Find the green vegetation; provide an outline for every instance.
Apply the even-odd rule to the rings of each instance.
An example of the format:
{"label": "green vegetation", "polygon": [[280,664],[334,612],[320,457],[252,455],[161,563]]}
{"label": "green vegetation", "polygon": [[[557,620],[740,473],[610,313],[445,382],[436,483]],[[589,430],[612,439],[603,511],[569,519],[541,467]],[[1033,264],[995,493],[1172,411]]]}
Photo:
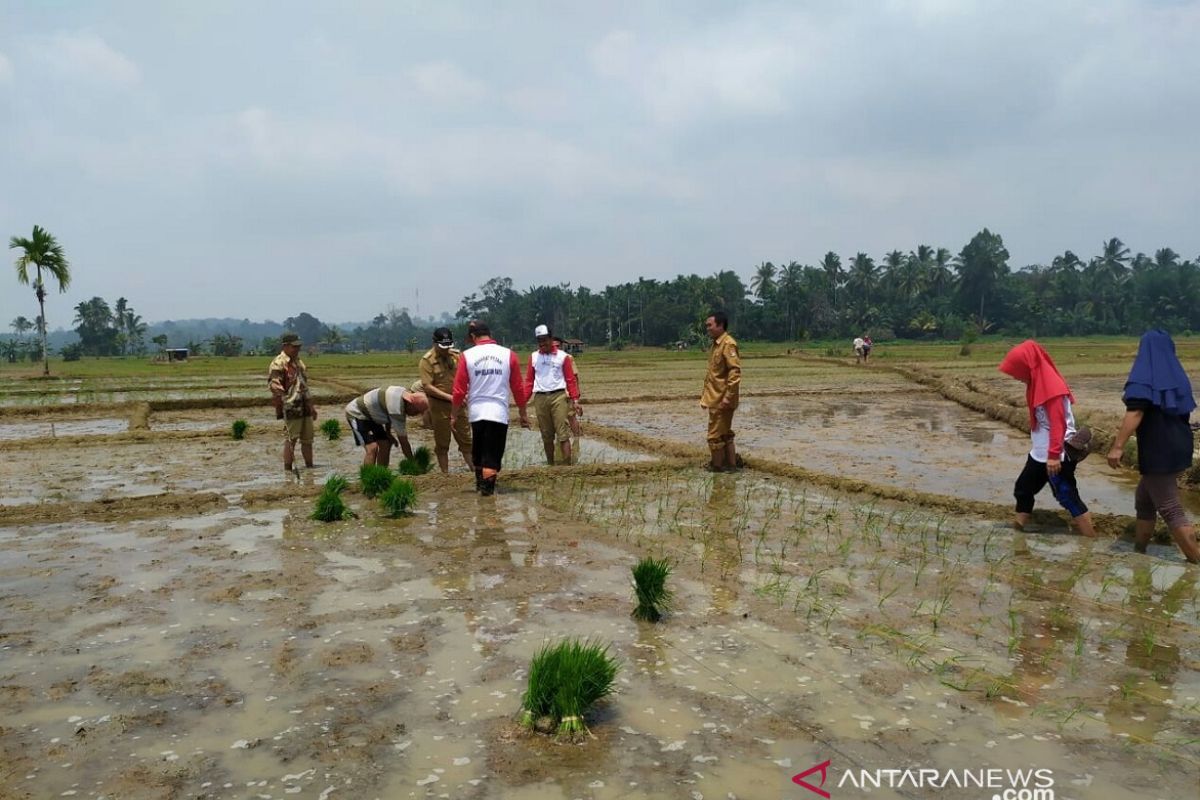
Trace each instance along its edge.
{"label": "green vegetation", "polygon": [[360,466],[359,474],[361,491],[367,498],[375,498],[389,488],[396,475],[387,467],[375,464],[365,464]]}
{"label": "green vegetation", "polygon": [[318,521],[331,522],[349,519],[355,516],[342,499],[341,494],[347,487],[347,482],[345,478],[339,475],[332,475],[327,480],[316,502],[315,508],[311,518]]}
{"label": "green vegetation", "polygon": [[412,458],[408,458],[402,459],[398,466],[398,471],[401,475],[414,476],[428,473],[432,467],[432,455],[427,447],[422,446],[417,448],[414,452]]}
{"label": "green vegetation", "polygon": [[70,265],[61,246],[53,235],[39,226],[34,225],[30,239],[14,236],[10,238],[9,249],[17,249],[21,251],[15,262],[18,282],[23,285],[30,285],[29,267],[34,266],[35,274],[32,284],[39,304],[40,312],[37,321],[41,337],[41,349],[43,361],[43,375],[49,375],[47,336],[47,321],[45,311],[46,288],[43,273],[47,273],[57,283],[60,293],[65,292],[71,281]]}
{"label": "green vegetation", "polygon": [[386,515],[393,518],[397,518],[410,513],[415,506],[417,493],[411,481],[396,477],[380,497],[381,505]]}
{"label": "green vegetation", "polygon": [[319,428],[329,441],[340,439],[341,430],[339,421],[335,419],[326,419]]}
{"label": "green vegetation", "polygon": [[632,613],[633,617],[640,620],[652,622],[659,622],[670,607],[672,594],[665,584],[671,573],[671,565],[667,559],[658,560],[648,557],[639,561],[632,569],[637,606]]}
{"label": "green vegetation", "polygon": [[238,440],[243,440],[248,428],[248,424],[245,420],[239,419],[232,423],[231,430],[233,439]]}
{"label": "green vegetation", "polygon": [[522,701],[521,724],[531,729],[545,721],[551,729],[556,727],[559,735],[570,737],[587,732],[583,717],[595,703],[612,692],[619,665],[609,652],[609,646],[588,640],[568,639],[553,645],[545,644],[534,656],[530,665],[527,688]]}

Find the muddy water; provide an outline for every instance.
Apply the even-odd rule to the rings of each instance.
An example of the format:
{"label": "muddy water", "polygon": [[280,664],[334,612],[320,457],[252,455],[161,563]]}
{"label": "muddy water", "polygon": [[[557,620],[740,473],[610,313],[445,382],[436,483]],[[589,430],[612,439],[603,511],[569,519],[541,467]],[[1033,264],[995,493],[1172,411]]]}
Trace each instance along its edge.
{"label": "muddy water", "polygon": [[[796,464],[811,469],[860,477],[873,483],[888,484],[925,492],[1003,503],[1011,501],[1013,484],[1029,450],[1028,436],[967,410],[928,391],[914,389],[901,394],[882,394],[868,400],[857,397],[831,399],[807,397],[747,398],[741,404],[733,422],[741,452]],[[695,402],[658,403],[595,406],[587,412],[598,422],[673,441],[704,443],[707,418]],[[1097,456],[1080,463],[1077,474],[1082,497],[1090,507],[1100,512],[1131,514],[1136,475],[1131,472],[1115,473]],[[1047,488],[1038,498],[1039,507],[1057,508]],[[1200,512],[1200,498],[1190,497],[1187,501],[1194,512]]]}
{"label": "muddy water", "polygon": [[129,429],[129,420],[125,418],[109,418],[105,419],[69,420],[69,419],[41,422],[0,423],[0,440],[45,439],[103,434],[122,433]]}
{"label": "muddy water", "polygon": [[[363,519],[327,526],[305,520],[306,506],[232,510],[204,518],[0,530],[0,604],[4,621],[0,667],[0,778],[7,792],[29,797],[306,797],[653,798],[806,796],[790,776],[828,758],[835,781],[848,769],[991,766],[1053,769],[1060,797],[1093,798],[1186,796],[1195,779],[1174,749],[1149,762],[1121,749],[1102,724],[1061,724],[1028,712],[1014,717],[951,687],[839,623],[823,629],[755,592],[749,572],[727,580],[699,566],[685,545],[664,550],[677,559],[678,610],[665,625],[632,622],[627,569],[641,552],[626,536],[537,503],[535,493],[515,492],[484,500],[468,492],[441,490],[424,496],[416,516],[401,520]],[[608,640],[623,664],[616,696],[588,720],[595,737],[577,745],[558,744],[513,726],[529,657],[543,642],[569,633]],[[725,504],[726,484],[763,514],[776,504],[765,481],[742,493],[732,475],[718,483],[697,475],[667,489],[672,496],[703,496],[700,507]],[[846,499],[804,495],[778,501],[815,518],[855,516]],[[1144,588],[1149,602],[1162,602],[1173,582],[1163,575]],[[1162,729],[1178,717],[1156,705],[1148,727]],[[1177,660],[1170,680],[1194,682],[1194,671]],[[908,790],[871,793],[876,797],[926,797]],[[948,789],[938,797],[977,797],[979,793]]]}
{"label": "muddy water", "polygon": [[[0,464],[0,505],[68,501],[90,501],[173,492],[237,492],[277,485],[292,478],[281,469],[281,440],[257,435],[238,442],[220,435],[208,438],[119,443],[98,443],[52,451],[52,446],[12,450]],[[333,442],[320,440],[314,443],[316,469],[302,471],[301,478],[306,484],[319,483],[333,473],[356,476],[363,453],[343,429],[343,437]],[[504,464],[509,470],[546,462],[539,433],[511,426]],[[584,437],[576,444],[577,464],[646,461],[650,457]],[[431,433],[416,427],[409,433],[413,446],[432,446]],[[228,426],[230,415],[213,412],[210,416],[190,421]],[[250,417],[252,430],[279,429],[278,422]],[[465,471],[455,450],[451,463],[455,471]],[[54,470],[42,469],[48,456],[54,458]]]}

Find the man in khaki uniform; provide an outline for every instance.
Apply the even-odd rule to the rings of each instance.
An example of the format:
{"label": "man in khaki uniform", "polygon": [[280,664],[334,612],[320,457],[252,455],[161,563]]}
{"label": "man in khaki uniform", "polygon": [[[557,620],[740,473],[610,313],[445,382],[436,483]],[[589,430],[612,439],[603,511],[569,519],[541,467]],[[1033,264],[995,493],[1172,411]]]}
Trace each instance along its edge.
{"label": "man in khaki uniform", "polygon": [[727,331],[728,319],[724,312],[716,311],[706,319],[706,330],[712,342],[700,405],[708,410],[709,416],[707,441],[711,455],[711,463],[705,467],[711,471],[735,471],[739,465],[739,459],[736,453],[732,423],[734,412],[738,405],[741,371],[737,343]]}
{"label": "man in khaki uniform", "polygon": [[302,342],[296,333],[286,333],[281,336],[281,351],[270,364],[268,380],[277,419],[285,420],[285,440],[283,448],[284,469],[289,472],[293,470],[295,441],[300,440],[302,454],[306,467],[313,468],[313,452],[314,422],[318,415],[308,391],[306,366],[299,357]]}
{"label": "man in khaki uniform", "polygon": [[451,331],[445,327],[440,327],[433,333],[433,346],[421,357],[419,366],[422,388],[429,401],[429,412],[435,440],[435,454],[441,471],[447,474],[449,465],[448,452],[452,433],[468,469],[473,469],[471,456],[472,448],[472,438],[470,426],[466,414],[460,415],[452,429],[451,422],[451,406],[453,387],[460,351],[455,349]]}

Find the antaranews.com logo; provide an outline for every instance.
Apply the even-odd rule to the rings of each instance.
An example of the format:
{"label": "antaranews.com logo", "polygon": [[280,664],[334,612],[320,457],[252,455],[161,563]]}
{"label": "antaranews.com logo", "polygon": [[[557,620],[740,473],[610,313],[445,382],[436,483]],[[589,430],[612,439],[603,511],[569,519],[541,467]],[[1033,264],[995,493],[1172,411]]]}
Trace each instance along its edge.
{"label": "antaranews.com logo", "polygon": [[970,769],[903,768],[843,770],[840,779],[833,781],[837,774],[832,774],[831,760],[825,760],[792,777],[792,782],[817,796],[830,800],[833,789],[866,791],[883,788],[920,790],[953,788],[962,789],[978,788],[989,800],[1055,800],[1053,770],[1046,768],[1015,770],[998,768]]}

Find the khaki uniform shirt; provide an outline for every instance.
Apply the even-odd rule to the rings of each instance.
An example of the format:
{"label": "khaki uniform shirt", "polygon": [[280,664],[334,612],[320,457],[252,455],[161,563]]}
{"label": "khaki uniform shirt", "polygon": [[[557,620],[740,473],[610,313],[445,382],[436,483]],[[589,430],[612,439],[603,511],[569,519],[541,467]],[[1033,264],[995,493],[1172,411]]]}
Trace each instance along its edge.
{"label": "khaki uniform shirt", "polygon": [[[448,394],[453,394],[453,387],[458,361],[461,355],[460,351],[454,348],[448,350],[449,358],[444,358],[438,353],[439,348],[435,347],[426,352],[422,357],[419,363],[421,383],[434,387]],[[428,395],[431,401],[449,402],[432,395]]]}
{"label": "khaki uniform shirt", "polygon": [[269,387],[273,395],[283,397],[285,411],[304,413],[309,397],[307,382],[307,370],[305,364],[297,357],[294,361],[281,351],[270,364],[268,377]]}
{"label": "khaki uniform shirt", "polygon": [[741,370],[737,341],[726,331],[712,343],[708,363],[708,368],[701,397],[701,406],[714,410],[724,399],[728,399],[730,408],[736,408],[738,404]]}

